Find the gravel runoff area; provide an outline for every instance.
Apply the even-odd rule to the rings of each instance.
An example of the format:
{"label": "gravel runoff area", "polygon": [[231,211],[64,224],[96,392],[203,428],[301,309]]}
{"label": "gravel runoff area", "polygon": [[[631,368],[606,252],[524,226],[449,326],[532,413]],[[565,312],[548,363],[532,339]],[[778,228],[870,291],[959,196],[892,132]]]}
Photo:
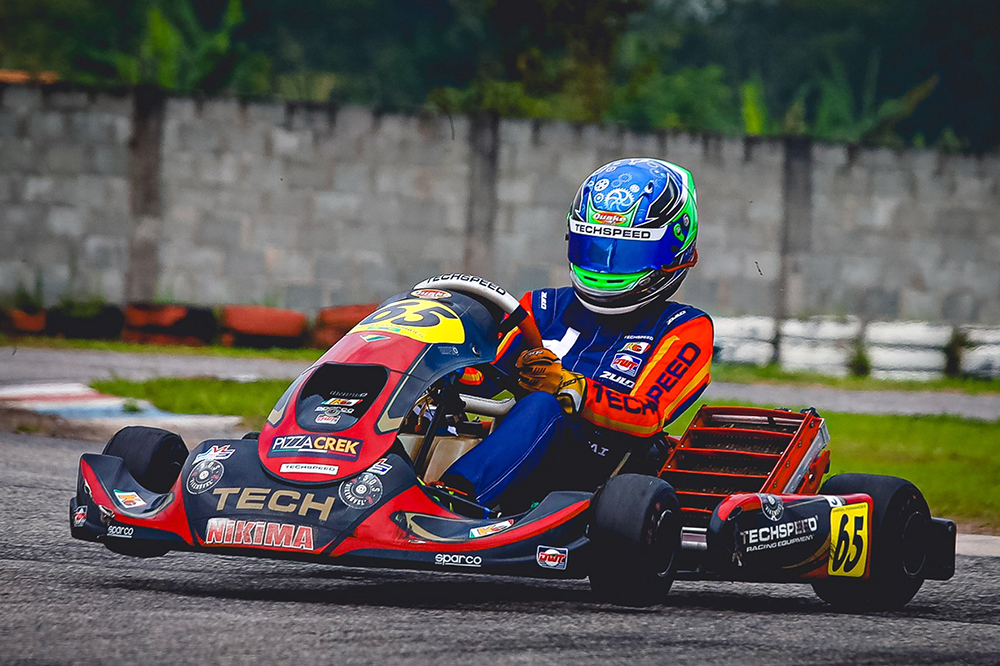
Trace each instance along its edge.
{"label": "gravel runoff area", "polygon": [[996,664],[1000,653],[1000,557],[959,557],[957,575],[949,582],[928,582],[909,605],[900,612],[851,615],[834,612],[818,600],[807,586],[678,582],[664,606],[634,610],[593,603],[586,581],[550,582],[445,573],[355,569],[187,553],[146,560],[114,555],[99,545],[70,539],[66,506],[74,488],[78,455],[97,446],[77,440],[0,434],[0,600],[0,663],[231,664],[235,663],[438,664],[508,663],[793,664],[869,663],[890,664]]}
{"label": "gravel runoff area", "polygon": [[[302,361],[280,361],[263,358],[236,358],[213,356],[196,356],[53,349],[0,347],[0,385],[55,381],[89,381],[117,376],[127,379],[142,380],[164,376],[209,376],[238,379],[271,378],[293,378],[308,365]],[[717,403],[734,400],[793,407],[812,406],[821,411],[887,414],[946,414],[986,420],[1000,419],[1000,395],[969,395],[951,392],[853,391],[823,387],[759,384],[750,385],[713,383],[703,396],[706,401]]]}

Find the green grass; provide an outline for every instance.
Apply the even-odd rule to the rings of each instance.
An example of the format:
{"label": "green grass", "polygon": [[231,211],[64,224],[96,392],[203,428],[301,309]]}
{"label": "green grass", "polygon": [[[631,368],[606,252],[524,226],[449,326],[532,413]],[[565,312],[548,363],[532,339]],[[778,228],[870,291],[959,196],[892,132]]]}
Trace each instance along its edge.
{"label": "green grass", "polygon": [[[883,380],[866,377],[833,377],[815,372],[783,370],[776,366],[759,367],[745,364],[713,363],[712,376],[715,381],[745,384],[762,383],[823,386],[853,390],[947,391],[971,394],[1000,393],[1000,379],[944,378],[927,381],[909,381]],[[193,347],[173,345],[151,345],[99,340],[75,340],[45,337],[14,337],[0,334],[0,346],[14,346],[59,349],[74,349],[156,354],[203,355],[243,358],[265,358],[281,360],[315,361],[324,351],[316,349],[291,349],[275,348],[266,350],[215,346]]]}
{"label": "green grass", "polygon": [[144,399],[161,409],[178,414],[215,414],[240,416],[248,428],[260,429],[267,415],[289,384],[288,380],[262,380],[247,382],[206,378],[158,378],[140,382],[118,379],[92,381],[91,386],[101,392],[133,399]]}
{"label": "green grass", "polygon": [[[993,531],[1000,530],[1000,448],[1000,422],[984,422],[945,416],[900,416],[824,413],[831,435],[831,473],[858,472],[895,475],[911,480],[923,491],[934,513]],[[177,413],[222,414],[241,416],[248,428],[258,429],[289,382],[282,380],[268,380],[243,383],[229,380],[164,378],[141,382],[121,380],[96,381],[91,386],[101,391],[126,397],[146,399],[161,409]],[[680,434],[697,411],[692,409],[670,427],[671,433]]]}
{"label": "green grass", "polygon": [[304,349],[274,348],[270,349],[232,348],[213,345],[197,347],[174,345],[135,344],[120,341],[100,340],[84,340],[44,337],[14,337],[0,334],[0,346],[7,346],[54,349],[65,349],[155,354],[163,354],[193,356],[216,356],[238,358],[264,358],[280,360],[295,360],[310,363],[319,358],[325,350],[308,348]]}
{"label": "green grass", "polygon": [[773,365],[762,367],[743,364],[725,363],[712,363],[712,377],[714,381],[748,384],[758,383],[792,385],[815,385],[852,390],[942,391],[959,392],[969,394],[981,394],[1000,393],[1000,380],[994,379],[962,378],[943,378],[925,381],[911,380],[886,380],[867,377],[836,377],[808,371],[789,371]]}

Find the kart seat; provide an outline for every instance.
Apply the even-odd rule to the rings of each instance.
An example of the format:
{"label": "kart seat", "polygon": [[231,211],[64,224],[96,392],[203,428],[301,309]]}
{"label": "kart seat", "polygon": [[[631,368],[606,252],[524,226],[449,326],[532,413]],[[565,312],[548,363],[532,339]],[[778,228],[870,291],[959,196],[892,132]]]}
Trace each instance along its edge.
{"label": "kart seat", "polygon": [[[434,438],[426,460],[426,468],[423,472],[423,480],[428,483],[439,480],[441,475],[460,457],[472,449],[480,442],[482,438],[465,435],[453,436],[439,436]],[[400,434],[396,436],[412,460],[416,458],[423,435],[417,434]]]}

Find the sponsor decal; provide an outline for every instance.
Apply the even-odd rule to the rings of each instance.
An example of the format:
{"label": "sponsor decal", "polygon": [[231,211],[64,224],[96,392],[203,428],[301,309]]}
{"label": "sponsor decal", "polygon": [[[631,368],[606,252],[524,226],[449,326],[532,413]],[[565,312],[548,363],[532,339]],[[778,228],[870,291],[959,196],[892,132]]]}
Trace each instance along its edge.
{"label": "sponsor decal", "polygon": [[418,298],[422,298],[436,300],[440,300],[453,297],[451,293],[443,290],[435,289],[418,289],[411,292],[411,296]]}
{"label": "sponsor decal", "polygon": [[454,273],[452,274],[446,274],[427,279],[422,284],[428,284],[448,280],[456,280],[464,282],[469,282],[479,284],[501,295],[506,295],[507,293],[504,289],[486,279],[477,276],[465,274]]}
{"label": "sponsor decal", "polygon": [[656,400],[665,393],[670,391],[683,376],[687,373],[691,366],[701,353],[700,347],[693,343],[687,343],[679,350],[677,355],[667,366],[657,379],[654,385],[645,393],[651,400]]}
{"label": "sponsor decal", "polygon": [[210,448],[199,454],[194,458],[194,463],[200,462],[203,460],[225,460],[232,456],[236,451],[227,444],[222,446],[213,445]]}
{"label": "sponsor decal", "polygon": [[830,517],[831,530],[830,539],[830,553],[828,561],[828,575],[833,576],[862,577],[866,571],[869,547],[869,506],[866,502],[831,508]]}
{"label": "sponsor decal", "polygon": [[595,223],[617,225],[627,225],[629,221],[628,216],[620,213],[593,210],[590,215],[590,221]]}
{"label": "sponsor decal", "polygon": [[376,334],[366,334],[361,336],[362,340],[367,343],[370,343],[383,340],[390,340],[389,336],[382,335]]}
{"label": "sponsor decal", "polygon": [[133,508],[145,506],[147,504],[137,493],[129,491],[123,491],[115,489],[113,492],[119,503],[126,508]]}
{"label": "sponsor decal", "polygon": [[844,505],[844,500],[839,497],[835,496],[824,496],[830,507],[839,507]]}
{"label": "sponsor decal", "polygon": [[659,241],[664,237],[666,228],[658,228],[648,229],[640,227],[634,228],[630,227],[610,226],[603,224],[593,224],[576,220],[571,222],[571,231],[578,234],[589,236],[647,241]]}
{"label": "sponsor decal", "polygon": [[635,387],[635,382],[615,373],[608,371],[602,371],[599,379],[612,381],[630,389]]}
{"label": "sponsor decal", "polygon": [[120,525],[109,525],[107,532],[108,537],[132,539],[134,532],[134,528],[130,526]]}
{"label": "sponsor decal", "polygon": [[97,505],[100,515],[100,519],[103,524],[108,525],[115,517],[115,513],[110,509],[101,505]]}
{"label": "sponsor decal", "polygon": [[474,528],[470,530],[469,536],[471,539],[484,537],[499,533],[513,526],[514,522],[512,518],[504,521],[485,526]]}
{"label": "sponsor decal", "polygon": [[536,553],[536,561],[539,566],[543,568],[549,569],[566,570],[568,559],[568,549],[538,545]]}
{"label": "sponsor decal", "polygon": [[675,320],[687,313],[687,309],[683,309],[669,317],[664,326],[670,326]]}
{"label": "sponsor decal", "polygon": [[638,415],[649,413],[657,414],[657,402],[649,397],[644,399],[625,394],[612,390],[605,390],[604,385],[599,382],[594,382],[594,399],[597,404],[606,404],[610,410],[622,411],[629,414]]}
{"label": "sponsor decal", "polygon": [[207,523],[205,545],[258,546],[277,549],[310,551],[314,550],[314,532],[313,527],[263,521],[234,520],[226,518],[212,518]]}
{"label": "sponsor decal", "polygon": [[410,298],[388,304],[380,308],[357,324],[350,332],[394,333],[424,343],[461,344],[465,342],[465,330],[460,318],[456,312],[442,302],[434,300]]}
{"label": "sponsor decal", "polygon": [[440,553],[435,555],[435,564],[441,565],[445,565],[477,568],[482,566],[482,557],[480,556],[461,554],[446,554]]}
{"label": "sponsor decal", "polygon": [[611,364],[611,368],[619,371],[634,377],[637,373],[642,361],[641,359],[626,353],[616,353]]}
{"label": "sponsor decal", "polygon": [[771,494],[758,494],[762,508],[762,512],[771,522],[776,522],[780,520],[784,512],[784,505],[781,499]]}
{"label": "sponsor decal", "polygon": [[318,499],[316,493],[299,491],[286,488],[277,489],[254,487],[226,487],[213,489],[212,494],[218,498],[215,510],[220,513],[225,511],[231,497],[235,499],[234,510],[261,511],[265,510],[281,513],[294,513],[302,517],[308,517],[310,511],[315,511],[321,521],[326,521],[335,505],[335,496],[320,496]]}
{"label": "sponsor decal", "polygon": [[548,298],[547,296],[547,292],[543,290],[540,294],[540,309],[547,310],[547,302]]}
{"label": "sponsor decal", "polygon": [[318,424],[322,424],[333,425],[338,423],[342,417],[340,411],[336,412],[320,414],[316,415],[314,420]]}
{"label": "sponsor decal", "polygon": [[364,472],[357,477],[342,484],[339,490],[340,499],[349,506],[356,509],[367,509],[378,503],[383,493],[383,487],[380,479],[376,475],[369,472]]}
{"label": "sponsor decal", "polygon": [[392,469],[392,465],[388,463],[386,458],[380,458],[367,470],[373,473],[381,476],[386,474]]}
{"label": "sponsor decal", "polygon": [[780,548],[813,539],[818,529],[818,519],[814,516],[802,519],[748,530],[741,532],[741,539],[747,553],[770,549]]}
{"label": "sponsor decal", "polygon": [[195,464],[188,476],[186,486],[188,491],[193,494],[201,494],[214,487],[222,479],[225,469],[222,463],[215,460],[206,460]]}
{"label": "sponsor decal", "polygon": [[356,460],[360,453],[362,441],[350,438],[331,436],[320,436],[300,434],[277,437],[273,440],[269,456],[327,455],[350,460]]}
{"label": "sponsor decal", "polygon": [[324,401],[322,405],[326,406],[347,407],[351,407],[355,406],[361,402],[363,398],[367,396],[367,393],[359,393],[359,398],[332,397]]}
{"label": "sponsor decal", "polygon": [[647,342],[627,342],[620,351],[638,354],[644,354],[648,349],[651,343]]}
{"label": "sponsor decal", "polygon": [[285,463],[280,466],[280,473],[311,474],[335,476],[339,473],[339,467],[335,465],[295,463]]}
{"label": "sponsor decal", "polygon": [[86,522],[87,516],[88,511],[87,506],[79,506],[74,510],[73,521],[73,527],[79,527],[83,526]]}
{"label": "sponsor decal", "polygon": [[595,443],[590,443],[590,447],[592,452],[600,456],[605,457],[610,448],[602,446]]}

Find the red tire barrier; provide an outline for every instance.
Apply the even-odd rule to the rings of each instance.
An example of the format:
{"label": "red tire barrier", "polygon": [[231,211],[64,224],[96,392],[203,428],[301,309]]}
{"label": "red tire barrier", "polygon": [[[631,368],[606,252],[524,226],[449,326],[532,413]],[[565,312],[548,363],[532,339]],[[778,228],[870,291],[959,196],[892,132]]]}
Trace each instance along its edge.
{"label": "red tire barrier", "polygon": [[123,329],[124,319],[123,311],[116,305],[100,305],[85,310],[69,307],[56,307],[49,310],[46,328],[46,334],[78,339],[116,339],[120,337]]}
{"label": "red tire barrier", "polygon": [[217,328],[216,318],[212,310],[206,307],[195,307],[173,304],[130,303],[126,307],[124,313],[125,324],[122,333],[122,339],[127,342],[154,344],[200,346],[211,343],[215,336]]}
{"label": "red tire barrier", "polygon": [[352,328],[365,317],[372,313],[377,307],[377,303],[336,306],[322,309],[318,312],[313,338],[313,345],[320,348],[328,348],[332,346]]}
{"label": "red tire barrier", "polygon": [[242,346],[262,348],[279,347],[293,348],[302,346],[306,338],[309,317],[297,311],[261,306],[251,306],[235,305],[223,307],[220,321],[222,332],[221,341],[224,346]]}
{"label": "red tire barrier", "polygon": [[18,334],[44,334],[47,323],[47,315],[46,311],[42,310],[36,313],[29,313],[19,309],[13,309],[8,312],[11,332]]}

